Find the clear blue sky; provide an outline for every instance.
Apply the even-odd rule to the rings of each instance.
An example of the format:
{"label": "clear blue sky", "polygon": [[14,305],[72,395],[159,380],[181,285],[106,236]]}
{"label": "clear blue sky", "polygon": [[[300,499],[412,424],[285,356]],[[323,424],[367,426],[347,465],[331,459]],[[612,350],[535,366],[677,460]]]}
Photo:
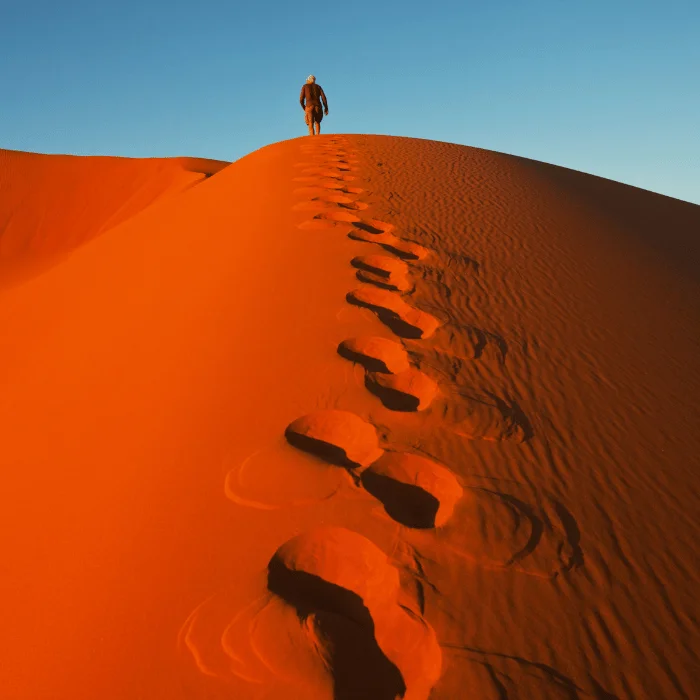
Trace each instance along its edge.
{"label": "clear blue sky", "polygon": [[700,0],[529,0],[393,1],[189,0],[0,0],[0,147],[41,152],[138,156],[190,155],[232,160],[266,144],[300,135],[305,131],[297,94],[308,73],[314,73],[329,96],[331,114],[324,123],[327,132],[376,133],[438,139],[520,155],[577,169],[700,203]]}

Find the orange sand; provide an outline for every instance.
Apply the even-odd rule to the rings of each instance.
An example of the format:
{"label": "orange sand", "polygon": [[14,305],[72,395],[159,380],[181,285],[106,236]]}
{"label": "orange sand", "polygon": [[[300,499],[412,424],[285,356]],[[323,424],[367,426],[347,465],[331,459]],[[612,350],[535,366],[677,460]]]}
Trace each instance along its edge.
{"label": "orange sand", "polygon": [[161,197],[172,192],[180,192],[221,170],[228,162],[192,158],[140,159],[100,157],[48,156],[0,149],[0,289],[24,279],[54,264],[68,253],[103,232],[130,218]]}
{"label": "orange sand", "polygon": [[271,145],[225,168],[218,161],[95,159],[0,152],[0,329],[2,455],[0,601],[0,693],[4,700],[266,699],[658,698],[700,698],[697,668],[700,481],[700,207],[556,166],[452,144],[393,137],[324,135]]}

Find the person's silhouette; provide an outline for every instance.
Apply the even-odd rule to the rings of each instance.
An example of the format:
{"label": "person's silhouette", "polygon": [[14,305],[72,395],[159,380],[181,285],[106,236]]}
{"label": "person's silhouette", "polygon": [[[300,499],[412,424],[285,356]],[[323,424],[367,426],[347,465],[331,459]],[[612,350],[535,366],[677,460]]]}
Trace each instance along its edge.
{"label": "person's silhouette", "polygon": [[[300,95],[300,103],[305,112],[305,121],[308,127],[310,135],[320,134],[321,124],[324,112],[328,116],[328,105],[326,96],[321,86],[316,83],[316,79],[314,75],[309,75],[306,82],[302,87]],[[324,105],[322,110],[321,101]]]}

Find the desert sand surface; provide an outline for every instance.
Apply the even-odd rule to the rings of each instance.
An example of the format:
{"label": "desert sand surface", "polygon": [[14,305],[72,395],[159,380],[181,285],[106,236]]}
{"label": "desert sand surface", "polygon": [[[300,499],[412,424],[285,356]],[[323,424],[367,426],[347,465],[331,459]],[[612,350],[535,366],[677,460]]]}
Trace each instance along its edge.
{"label": "desert sand surface", "polygon": [[369,700],[699,698],[697,581],[700,556],[700,207],[597,177],[518,157],[440,142],[384,136],[324,135],[272,144],[224,168],[218,161],[83,159],[4,152],[0,158],[1,473],[0,693],[5,700],[225,700]]}
{"label": "desert sand surface", "polygon": [[0,289],[31,277],[55,264],[80,245],[129,218],[165,195],[179,192],[200,182],[227,166],[229,162],[192,158],[150,158],[84,157],[38,154],[0,149]]}

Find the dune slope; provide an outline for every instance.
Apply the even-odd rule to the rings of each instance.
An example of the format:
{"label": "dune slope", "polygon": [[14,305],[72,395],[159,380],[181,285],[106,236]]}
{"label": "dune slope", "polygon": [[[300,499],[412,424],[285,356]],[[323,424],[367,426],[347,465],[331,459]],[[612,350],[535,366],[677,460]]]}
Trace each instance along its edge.
{"label": "dune slope", "polygon": [[[452,144],[394,137],[327,135],[275,144],[249,155],[199,186],[132,210],[129,190],[90,211],[60,205],[66,185],[57,174],[28,173],[67,231],[80,226],[80,236],[7,255],[8,271],[93,238],[50,269],[0,293],[3,447],[0,522],[4,538],[0,684],[7,698],[339,699],[566,698],[683,698],[697,695],[699,512],[700,207],[555,166]],[[12,236],[29,241],[39,228],[24,214]],[[75,203],[88,196],[89,178],[69,186]],[[154,176],[145,164],[135,179]]]}
{"label": "dune slope", "polygon": [[166,194],[181,191],[209,177],[229,164],[222,161],[191,158],[148,159],[46,155],[0,149],[0,288],[20,282],[53,265],[73,250],[103,232],[124,221]]}

